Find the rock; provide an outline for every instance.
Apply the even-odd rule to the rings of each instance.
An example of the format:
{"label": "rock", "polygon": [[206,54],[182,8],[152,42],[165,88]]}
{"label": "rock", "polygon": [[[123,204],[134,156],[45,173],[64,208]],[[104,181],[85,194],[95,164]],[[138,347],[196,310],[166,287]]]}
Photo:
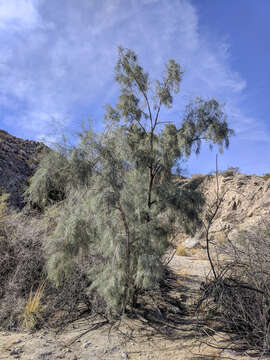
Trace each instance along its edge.
{"label": "rock", "polygon": [[237,183],[237,187],[243,187],[241,186],[246,185],[246,183],[242,181],[240,181]]}
{"label": "rock", "polygon": [[15,356],[19,355],[23,353],[23,349],[20,347],[15,347],[15,348],[11,350],[10,355]]}
{"label": "rock", "polygon": [[182,245],[187,248],[190,249],[200,246],[200,240],[196,237],[189,237],[183,241]]}
{"label": "rock", "polygon": [[205,230],[203,229],[199,231],[195,236],[195,239],[196,237],[199,241],[200,240],[205,238]]}
{"label": "rock", "polygon": [[[220,230],[231,239],[231,234],[235,240],[237,235],[231,231],[236,231],[254,229],[262,219],[270,219],[270,180],[265,180],[261,177],[256,175],[246,175],[235,172],[234,176],[223,177],[222,173],[219,176],[219,198],[223,200],[211,226],[210,233],[217,237]],[[206,220],[206,211],[210,209],[215,210],[216,194],[216,176],[205,175],[197,190],[202,192],[205,197],[205,205],[202,209],[201,214],[202,219]],[[181,244],[189,249],[200,245],[200,239],[197,234],[196,236],[188,238]],[[181,185],[181,178],[178,183]],[[188,181],[192,181],[191,177]]]}
{"label": "rock", "polygon": [[171,313],[172,311],[174,314],[178,314],[182,312],[179,308],[180,307],[174,306],[170,306]]}
{"label": "rock", "polygon": [[89,342],[87,342],[83,344],[83,348],[86,349],[92,344]]}
{"label": "rock", "polygon": [[235,356],[239,355],[237,352],[231,349],[226,349],[222,351],[222,354],[227,357],[228,355],[228,357]]}
{"label": "rock", "polygon": [[23,349],[21,347],[17,347],[13,349],[12,349],[10,353],[10,355],[14,357],[16,359],[20,358],[22,353],[23,353]]}
{"label": "rock", "polygon": [[225,183],[233,180],[233,178],[234,177],[230,176],[225,178],[224,177],[223,182],[225,182]]}
{"label": "rock", "polygon": [[65,359],[66,357],[67,356],[63,353],[61,354],[59,354],[55,357],[58,359]]}
{"label": "rock", "polygon": [[16,345],[22,342],[22,340],[21,339],[17,339],[16,342],[15,340],[13,344]]}

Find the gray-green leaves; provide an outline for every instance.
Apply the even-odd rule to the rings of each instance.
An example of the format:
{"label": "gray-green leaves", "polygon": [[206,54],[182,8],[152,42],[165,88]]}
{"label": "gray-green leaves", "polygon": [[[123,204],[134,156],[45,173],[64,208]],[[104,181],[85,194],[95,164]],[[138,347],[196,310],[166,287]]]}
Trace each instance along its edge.
{"label": "gray-green leaves", "polygon": [[48,240],[48,269],[50,278],[56,280],[68,272],[74,261],[82,261],[85,252],[91,255],[92,262],[89,266],[90,291],[96,291],[102,296],[111,312],[121,313],[136,304],[137,295],[144,289],[157,289],[164,274],[162,260],[170,245],[169,239],[176,230],[193,231],[198,222],[198,212],[203,202],[202,196],[192,184],[179,186],[173,175],[174,170],[183,158],[189,156],[193,150],[198,153],[203,140],[213,144],[218,144],[221,150],[229,145],[229,137],[232,133],[227,124],[226,117],[217,101],[213,99],[206,101],[198,98],[191,104],[187,106],[183,122],[177,127],[175,119],[165,124],[159,119],[161,107],[170,108],[173,103],[173,95],[178,93],[183,74],[180,65],[173,60],[168,61],[161,80],[151,81],[148,75],[139,64],[136,54],[132,50],[120,48],[118,60],[115,69],[115,78],[120,86],[120,94],[116,106],[107,105],[105,117],[107,127],[100,135],[87,130],[80,134],[81,140],[78,146],[65,154],[58,152],[50,154],[55,164],[52,170],[50,158],[45,159],[33,179],[28,192],[29,199],[43,208],[52,203],[50,196],[51,188],[63,192],[63,205],[55,230]]}

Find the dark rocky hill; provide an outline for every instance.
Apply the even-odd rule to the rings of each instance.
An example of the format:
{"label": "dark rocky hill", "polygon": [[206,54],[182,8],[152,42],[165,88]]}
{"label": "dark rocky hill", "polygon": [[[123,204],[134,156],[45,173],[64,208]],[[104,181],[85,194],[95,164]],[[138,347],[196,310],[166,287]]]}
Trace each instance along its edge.
{"label": "dark rocky hill", "polygon": [[42,143],[29,140],[24,140],[13,136],[9,134],[4,130],[0,130],[0,193],[5,193],[9,194],[8,201],[9,206],[21,209],[25,204],[22,195],[28,180],[33,174],[39,163],[42,153],[49,149]]}

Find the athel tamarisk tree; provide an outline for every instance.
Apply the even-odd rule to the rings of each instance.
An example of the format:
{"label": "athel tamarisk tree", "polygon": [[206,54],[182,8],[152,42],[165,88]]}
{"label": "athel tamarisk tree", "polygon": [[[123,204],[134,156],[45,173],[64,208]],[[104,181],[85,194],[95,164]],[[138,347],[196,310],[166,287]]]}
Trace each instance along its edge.
{"label": "athel tamarisk tree", "polygon": [[55,202],[48,195],[48,184],[53,187],[54,199],[59,191],[62,199],[61,211],[55,229],[47,242],[48,264],[48,274],[51,279],[59,282],[63,276],[67,276],[76,261],[83,261],[85,254],[90,254],[89,273],[89,291],[95,289],[104,300],[108,309],[113,313],[123,313],[134,305],[140,291],[157,288],[163,276],[162,260],[170,244],[169,240],[174,230],[176,223],[181,225],[188,231],[192,230],[197,220],[196,210],[202,198],[190,187],[178,187],[174,174],[181,160],[190,156],[193,151],[199,154],[201,142],[205,140],[211,145],[216,144],[221,148],[229,146],[229,136],[233,133],[226,123],[226,117],[219,104],[214,98],[206,101],[199,98],[187,106],[182,121],[178,124],[176,119],[166,123],[161,117],[161,110],[172,107],[174,94],[178,94],[183,75],[180,65],[173,60],[168,61],[162,79],[153,82],[139,64],[136,54],[132,50],[120,48],[118,60],[115,69],[115,79],[120,86],[120,94],[116,106],[107,106],[105,117],[106,126],[102,133],[96,134],[90,130],[82,131],[79,145],[67,151],[57,153],[53,152],[47,156],[53,156],[55,167],[52,172],[48,158],[41,163],[41,167],[35,175],[27,192],[28,202],[46,204]]}

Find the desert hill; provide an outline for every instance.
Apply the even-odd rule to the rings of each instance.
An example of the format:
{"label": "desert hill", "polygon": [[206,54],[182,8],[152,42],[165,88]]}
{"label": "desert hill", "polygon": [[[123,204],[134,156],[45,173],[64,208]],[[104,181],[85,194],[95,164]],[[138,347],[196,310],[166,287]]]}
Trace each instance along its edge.
{"label": "desert hill", "polygon": [[47,148],[43,143],[30,140],[24,140],[13,136],[3,130],[0,130],[0,192],[9,194],[8,202],[12,207],[19,208],[23,208],[24,202],[22,195],[28,178],[32,176],[39,163],[40,157],[43,151]]}
{"label": "desert hill", "polygon": [[[218,174],[218,184],[216,175],[196,175],[190,178],[181,179],[179,183],[184,184],[190,181],[195,181],[198,185],[197,189],[202,191],[205,199],[205,203],[203,211],[202,218],[205,218],[206,212],[214,209],[217,198],[217,184],[218,186],[218,196],[221,201],[221,204],[212,224],[210,233],[215,237],[219,238],[225,235],[233,238],[239,231],[251,229],[262,222],[269,218],[270,212],[270,180],[256,175],[246,175],[236,171],[227,170]],[[201,237],[203,240],[203,232],[201,232]],[[198,241],[201,240],[197,234]]]}

